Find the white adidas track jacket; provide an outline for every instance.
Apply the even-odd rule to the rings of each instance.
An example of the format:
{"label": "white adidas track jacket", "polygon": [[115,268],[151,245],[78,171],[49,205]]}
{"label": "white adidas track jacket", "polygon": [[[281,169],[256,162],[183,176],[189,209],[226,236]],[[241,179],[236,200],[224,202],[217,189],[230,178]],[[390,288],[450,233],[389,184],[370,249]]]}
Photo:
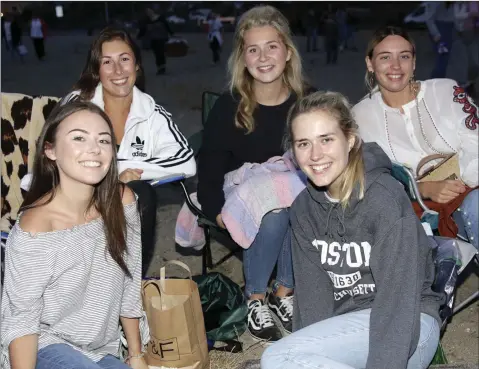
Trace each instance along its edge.
{"label": "white adidas track jacket", "polygon": [[[185,138],[173,121],[171,115],[162,106],[158,105],[150,95],[142,92],[135,86],[133,90],[133,99],[125,127],[124,136],[120,144],[117,157],[118,159],[119,173],[128,168],[143,169],[141,180],[147,180],[160,178],[170,174],[183,174],[187,177],[195,176],[196,172],[196,164],[193,151]],[[98,83],[92,102],[104,109],[102,84]],[[61,101],[66,102],[72,100],[79,95],[81,91],[73,91]]]}

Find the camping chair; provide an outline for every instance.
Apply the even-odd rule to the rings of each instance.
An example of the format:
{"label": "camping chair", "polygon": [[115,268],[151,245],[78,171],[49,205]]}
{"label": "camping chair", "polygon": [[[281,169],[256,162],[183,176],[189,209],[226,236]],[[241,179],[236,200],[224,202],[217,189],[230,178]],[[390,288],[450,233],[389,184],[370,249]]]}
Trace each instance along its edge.
{"label": "camping chair", "polygon": [[[428,208],[422,199],[413,173],[411,169],[397,162],[392,162],[392,173],[393,177],[403,184],[411,200],[416,200],[424,211],[420,222],[428,223],[432,230],[437,230],[439,217],[438,213]],[[456,240],[459,251],[460,265],[458,272],[459,275],[472,260],[477,265],[479,262],[479,253],[477,249],[459,236]],[[452,317],[479,297],[479,291],[476,291],[465,300],[453,308],[451,315]]]}
{"label": "camping chair", "polygon": [[[205,244],[202,251],[202,273],[207,274],[208,269],[213,269],[222,264],[236,254],[242,248],[238,246],[233,250],[216,262],[213,263],[211,248],[211,235],[210,237],[211,228],[230,237],[228,232],[220,227],[214,222],[208,219],[205,215],[192,201],[186,188],[185,181],[181,180],[179,183],[183,191],[188,208],[197,218],[198,225],[203,228],[205,239]],[[220,94],[212,92],[206,91],[202,93],[202,130],[189,137],[188,141],[195,154],[195,158],[198,158],[199,152],[201,148],[203,137],[203,130],[206,124],[209,113],[213,107]]]}
{"label": "camping chair", "polygon": [[[479,294],[477,291],[458,305],[454,306],[456,283],[456,279],[472,260],[478,261],[478,251],[470,244],[458,238],[454,239],[455,240],[443,238],[433,252],[436,269],[435,280],[432,286],[434,290],[444,292],[446,296],[446,301],[440,310],[440,316],[442,320],[441,332],[444,332],[449,319],[473,301],[478,298]],[[391,173],[395,179],[402,183],[411,201],[417,201],[420,206],[424,211],[421,217],[421,221],[425,226],[425,222],[437,235],[438,222],[439,214],[428,208],[422,199],[413,173],[411,169],[397,162],[392,162],[392,169]],[[440,341],[437,350],[430,367],[437,367],[433,364],[446,364],[447,360]]]}

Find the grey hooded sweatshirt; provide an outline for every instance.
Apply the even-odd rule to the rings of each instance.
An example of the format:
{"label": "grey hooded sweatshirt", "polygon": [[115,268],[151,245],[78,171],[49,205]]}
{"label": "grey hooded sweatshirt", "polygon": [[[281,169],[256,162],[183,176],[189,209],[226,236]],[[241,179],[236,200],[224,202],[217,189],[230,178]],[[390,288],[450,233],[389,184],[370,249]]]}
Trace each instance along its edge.
{"label": "grey hooded sweatshirt", "polygon": [[434,265],[428,239],[401,184],[390,175],[391,162],[382,149],[375,143],[365,143],[363,147],[363,159],[365,167],[365,193],[363,199],[359,201],[356,188],[346,209],[325,196],[325,191],[308,182],[307,188],[300,193],[290,208],[292,232],[292,249],[295,289],[293,331],[297,330],[328,318],[350,312],[371,308],[369,347],[366,369],[406,368],[408,360],[417,347],[420,330],[420,312],[426,313],[440,321],[438,310],[444,298],[430,289],[434,278]]}

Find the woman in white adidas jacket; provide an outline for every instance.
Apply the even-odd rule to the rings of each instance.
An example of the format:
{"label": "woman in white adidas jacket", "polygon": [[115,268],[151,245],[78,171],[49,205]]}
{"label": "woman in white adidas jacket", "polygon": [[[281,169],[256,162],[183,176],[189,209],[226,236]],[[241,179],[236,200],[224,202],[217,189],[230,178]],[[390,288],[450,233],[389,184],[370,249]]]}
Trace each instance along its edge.
{"label": "woman in white adidas jacket", "polygon": [[143,265],[142,272],[145,275],[154,251],[154,235],[156,219],[156,198],[154,189],[145,180],[160,178],[172,174],[183,174],[188,177],[196,175],[196,165],[193,151],[185,138],[173,121],[171,115],[150,96],[144,92],[144,75],[141,59],[141,51],[127,31],[120,28],[108,27],[103,29],[92,43],[84,69],[72,92],[63,99],[62,104],[80,98],[94,103],[104,110],[112,121],[116,141],[120,143],[117,154],[120,180],[128,185],[138,196],[142,222]]}

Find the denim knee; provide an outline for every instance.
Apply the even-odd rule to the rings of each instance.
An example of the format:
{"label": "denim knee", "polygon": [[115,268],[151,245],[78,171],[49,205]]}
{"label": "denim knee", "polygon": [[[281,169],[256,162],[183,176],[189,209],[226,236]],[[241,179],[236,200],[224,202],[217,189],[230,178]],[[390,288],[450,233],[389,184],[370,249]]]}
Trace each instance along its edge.
{"label": "denim knee", "polygon": [[266,292],[269,280],[282,250],[284,241],[284,237],[287,232],[289,224],[289,213],[286,208],[278,212],[270,212],[263,217],[259,231],[250,247],[243,252],[243,265],[245,277],[245,293],[247,297],[252,294],[258,294]]}
{"label": "denim knee", "polygon": [[289,212],[287,208],[285,208],[278,211],[272,211],[263,216],[261,224],[260,229],[264,227],[264,228],[273,230],[278,228],[284,230],[284,226],[289,223]]}

